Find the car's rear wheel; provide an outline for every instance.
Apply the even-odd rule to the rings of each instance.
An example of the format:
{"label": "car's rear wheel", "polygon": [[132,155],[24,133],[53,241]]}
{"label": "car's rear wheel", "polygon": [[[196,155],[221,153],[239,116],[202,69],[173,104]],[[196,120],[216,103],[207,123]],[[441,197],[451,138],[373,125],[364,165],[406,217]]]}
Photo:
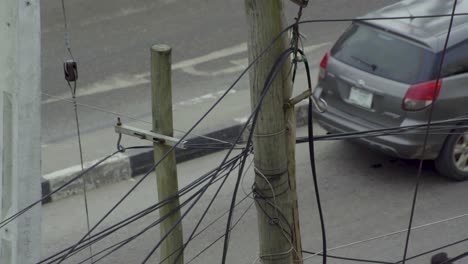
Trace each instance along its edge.
{"label": "car's rear wheel", "polygon": [[457,129],[448,137],[439,156],[435,161],[436,168],[438,172],[442,175],[455,180],[459,181],[468,180],[468,130],[464,129]]}

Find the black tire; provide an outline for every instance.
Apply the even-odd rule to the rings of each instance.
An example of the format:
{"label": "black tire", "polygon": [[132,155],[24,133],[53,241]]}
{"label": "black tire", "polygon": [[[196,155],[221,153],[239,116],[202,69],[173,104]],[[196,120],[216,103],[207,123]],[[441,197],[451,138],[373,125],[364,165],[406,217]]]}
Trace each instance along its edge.
{"label": "black tire", "polygon": [[[453,180],[459,181],[463,181],[468,180],[468,164],[465,170],[461,170],[455,163],[458,158],[459,161],[462,155],[468,155],[468,140],[466,140],[468,134],[468,130],[464,129],[458,129],[454,131],[453,130],[451,135],[448,136],[440,153],[438,157],[435,161],[435,166],[438,173],[444,176]],[[455,154],[455,146],[459,146],[465,144],[467,147],[463,150],[461,154]],[[465,162],[466,165],[468,162]]]}

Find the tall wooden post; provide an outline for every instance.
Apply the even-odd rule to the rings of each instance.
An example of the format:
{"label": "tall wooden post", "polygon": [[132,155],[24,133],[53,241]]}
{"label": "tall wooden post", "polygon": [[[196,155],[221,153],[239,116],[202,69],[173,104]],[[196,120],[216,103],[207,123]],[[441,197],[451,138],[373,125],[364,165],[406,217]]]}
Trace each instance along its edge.
{"label": "tall wooden post", "polygon": [[[0,7],[0,221],[8,217],[40,199],[41,195],[40,179],[41,167],[40,163],[41,155],[40,135],[41,131],[40,113],[41,93],[40,32],[40,0],[0,0]],[[0,229],[0,263],[19,264],[30,264],[37,263],[40,259],[41,245],[41,208],[39,204],[6,226]]]}
{"label": "tall wooden post", "polygon": [[[301,250],[295,181],[295,127],[294,108],[285,106],[292,94],[292,87],[290,75],[290,63],[286,63],[281,72],[277,77],[264,100],[255,129],[254,146],[256,174],[255,178],[256,190],[263,198],[257,200],[258,221],[260,241],[260,257],[263,263],[267,264],[292,263],[293,258],[300,261],[301,257]],[[271,42],[284,28],[283,23],[284,18],[282,0],[245,0],[245,4],[249,31],[249,60],[253,61]],[[250,72],[251,100],[252,108],[257,104],[268,74],[278,57],[288,47],[286,38],[281,38],[273,47],[254,67]]]}
{"label": "tall wooden post", "polygon": [[[170,46],[158,44],[151,47],[151,63],[152,97],[153,127],[153,132],[173,137],[172,91],[171,72],[171,50]],[[159,165],[156,169],[157,187],[158,197],[160,201],[169,197],[178,191],[178,184],[176,164],[175,152],[171,152]],[[161,259],[167,259],[162,263],[172,264],[175,262],[179,252],[173,253],[175,251],[182,248],[183,244],[183,229],[181,223],[167,238],[161,246]],[[160,228],[161,236],[165,235],[180,217],[180,211],[171,216],[161,223]],[[154,157],[157,162],[171,147],[164,145],[154,144]],[[174,201],[160,209],[160,215],[163,216],[168,214],[179,206],[179,199],[175,199]],[[183,254],[181,254],[177,263],[184,263]],[[172,254],[172,256],[168,258],[167,257]]]}

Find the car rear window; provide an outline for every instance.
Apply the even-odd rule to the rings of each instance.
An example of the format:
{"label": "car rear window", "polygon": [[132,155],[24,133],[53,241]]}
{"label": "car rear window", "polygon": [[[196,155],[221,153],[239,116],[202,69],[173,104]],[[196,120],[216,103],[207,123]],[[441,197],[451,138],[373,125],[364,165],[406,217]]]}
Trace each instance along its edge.
{"label": "car rear window", "polygon": [[435,54],[398,36],[392,34],[364,24],[353,24],[343,35],[331,50],[331,55],[335,58],[347,64],[373,74],[396,81],[411,84],[428,81],[433,78]]}

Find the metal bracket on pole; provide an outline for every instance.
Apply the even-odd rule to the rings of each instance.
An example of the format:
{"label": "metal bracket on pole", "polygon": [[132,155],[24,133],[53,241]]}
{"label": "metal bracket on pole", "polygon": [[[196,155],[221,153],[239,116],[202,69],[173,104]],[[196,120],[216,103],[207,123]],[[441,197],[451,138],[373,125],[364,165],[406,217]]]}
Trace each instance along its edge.
{"label": "metal bracket on pole", "polygon": [[179,139],[167,136],[142,129],[132,127],[124,125],[118,123],[115,127],[115,132],[119,134],[123,134],[131,136],[150,141],[154,143],[166,145],[171,146],[175,146],[177,143],[177,148],[182,149],[186,149],[185,144],[188,142],[184,140],[182,141]]}
{"label": "metal bracket on pole", "polygon": [[328,105],[326,101],[322,98],[321,97],[317,99],[317,98],[313,96],[311,90],[307,90],[302,93],[291,99],[286,103],[286,107],[290,107],[295,105],[304,100],[310,97],[315,108],[316,109],[321,113],[323,113],[327,111],[328,107]]}
{"label": "metal bracket on pole", "polygon": [[308,5],[309,0],[291,0],[292,2],[304,8]]}

